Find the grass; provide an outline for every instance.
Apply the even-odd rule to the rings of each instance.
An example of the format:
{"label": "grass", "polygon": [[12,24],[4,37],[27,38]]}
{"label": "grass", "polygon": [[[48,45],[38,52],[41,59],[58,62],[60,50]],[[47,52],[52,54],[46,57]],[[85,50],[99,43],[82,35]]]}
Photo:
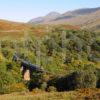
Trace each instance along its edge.
{"label": "grass", "polygon": [[66,29],[80,30],[80,28],[76,26],[66,25],[58,25],[54,26],[50,25],[32,25],[24,23],[12,22],[4,20],[0,20],[0,40],[4,38],[11,39],[18,39],[23,38],[26,33],[26,32],[30,33],[30,30],[33,34],[34,35],[35,35],[39,37],[41,37],[45,35],[46,33],[50,32],[55,28],[53,27],[57,28],[55,27]]}
{"label": "grass", "polygon": [[64,92],[60,93],[56,92],[51,92],[53,93],[37,93],[23,94],[14,94],[4,95],[0,96],[0,99],[3,100],[70,100],[70,98],[74,97],[73,92]]}
{"label": "grass", "polygon": [[0,100],[100,100],[100,89],[80,89],[78,90],[66,92],[49,92],[51,93],[39,91],[35,92],[25,93],[18,93],[8,94],[2,95],[0,96]]}

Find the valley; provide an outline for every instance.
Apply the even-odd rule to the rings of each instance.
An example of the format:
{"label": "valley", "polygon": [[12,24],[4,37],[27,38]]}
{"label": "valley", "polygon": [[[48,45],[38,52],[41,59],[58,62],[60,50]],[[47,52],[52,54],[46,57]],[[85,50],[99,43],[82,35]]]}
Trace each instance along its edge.
{"label": "valley", "polygon": [[30,20],[26,23],[16,22],[5,20],[0,19],[0,100],[77,100],[100,100],[100,7],[97,8],[89,8],[79,9],[74,11],[70,11],[62,14],[56,12],[52,12],[45,16]]}

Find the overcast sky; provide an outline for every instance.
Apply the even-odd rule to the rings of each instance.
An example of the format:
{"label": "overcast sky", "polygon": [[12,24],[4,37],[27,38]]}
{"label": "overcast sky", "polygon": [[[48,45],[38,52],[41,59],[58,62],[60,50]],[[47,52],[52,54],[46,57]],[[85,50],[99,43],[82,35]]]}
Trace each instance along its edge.
{"label": "overcast sky", "polygon": [[67,11],[76,9],[81,8],[89,8],[100,7],[100,0],[0,0],[0,19],[12,20],[13,21],[26,22],[33,18],[46,15],[47,14],[50,12],[55,11],[61,13],[67,12]]}

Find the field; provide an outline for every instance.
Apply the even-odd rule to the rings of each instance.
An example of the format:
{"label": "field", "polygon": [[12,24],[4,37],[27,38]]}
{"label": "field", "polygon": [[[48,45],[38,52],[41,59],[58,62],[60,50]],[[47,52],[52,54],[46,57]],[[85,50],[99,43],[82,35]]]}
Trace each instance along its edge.
{"label": "field", "polygon": [[19,39],[24,38],[25,34],[27,34],[29,32],[33,33],[33,35],[35,35],[39,37],[43,36],[50,31],[52,31],[54,27],[57,28],[55,27],[60,28],[62,27],[64,29],[71,29],[78,30],[81,28],[77,26],[67,25],[34,25],[34,26],[29,24],[23,23],[12,22],[4,20],[0,20],[0,39],[5,39],[3,38],[8,39],[13,39],[11,40],[15,39]]}
{"label": "field", "polygon": [[78,90],[67,92],[54,92],[48,93],[40,91],[27,93],[15,93],[2,95],[0,96],[0,100],[100,100],[100,90],[98,89],[81,89],[83,90]]}

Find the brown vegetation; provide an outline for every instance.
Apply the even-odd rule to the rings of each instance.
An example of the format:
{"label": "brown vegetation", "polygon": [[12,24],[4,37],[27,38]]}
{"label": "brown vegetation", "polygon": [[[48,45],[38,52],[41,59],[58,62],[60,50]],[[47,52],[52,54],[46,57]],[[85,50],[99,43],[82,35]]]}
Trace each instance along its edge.
{"label": "brown vegetation", "polygon": [[[55,92],[47,93],[39,90],[35,90],[32,92],[28,93],[18,93],[8,94],[0,96],[0,99],[5,100],[100,100],[100,90],[98,89],[82,89],[80,90],[73,91],[67,92]],[[38,92],[33,92],[36,91]]]}

